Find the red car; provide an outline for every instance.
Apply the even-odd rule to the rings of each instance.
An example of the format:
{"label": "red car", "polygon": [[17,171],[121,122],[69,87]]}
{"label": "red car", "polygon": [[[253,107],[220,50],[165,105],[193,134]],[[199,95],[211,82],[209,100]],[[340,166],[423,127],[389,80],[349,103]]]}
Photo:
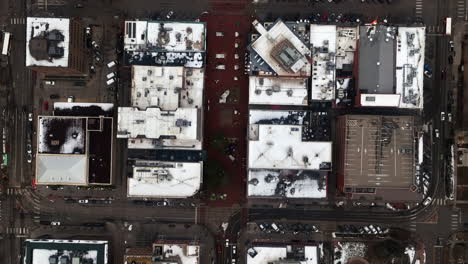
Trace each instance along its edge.
{"label": "red car", "polygon": [[44,101],[43,106],[44,111],[47,111],[49,107],[48,101]]}
{"label": "red car", "polygon": [[36,180],[34,179],[32,179],[32,186],[33,190],[36,190],[37,189]]}

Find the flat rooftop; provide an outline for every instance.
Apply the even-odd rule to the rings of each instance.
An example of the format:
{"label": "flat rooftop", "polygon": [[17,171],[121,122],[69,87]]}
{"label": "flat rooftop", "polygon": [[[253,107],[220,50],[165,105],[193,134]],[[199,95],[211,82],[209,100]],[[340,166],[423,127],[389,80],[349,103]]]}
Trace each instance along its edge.
{"label": "flat rooftop", "polygon": [[194,108],[180,108],[175,111],[163,111],[158,108],[148,108],[144,111],[141,111],[133,107],[118,107],[118,127],[117,138],[132,138],[143,137],[155,139],[162,137],[187,140],[200,141],[199,120],[200,120],[201,110]]}
{"label": "flat rooftop", "polygon": [[361,93],[376,94],[395,94],[395,69],[396,27],[389,27],[381,25],[373,25],[371,26],[361,26],[359,29],[360,38],[359,39],[359,89]]}
{"label": "flat rooftop", "polygon": [[277,20],[273,26],[267,30],[261,23],[256,20],[252,23],[260,35],[251,45],[252,49],[266,62],[277,75],[284,76],[310,76],[311,72],[310,65],[308,58],[311,53],[308,47],[309,44],[301,41],[281,20]]}
{"label": "flat rooftop", "polygon": [[310,41],[312,52],[313,63],[312,66],[312,81],[311,96],[312,100],[320,100],[327,101],[335,99],[335,82],[336,60],[335,53],[336,55],[337,29],[335,25],[320,25],[312,24],[310,27]]}
{"label": "flat rooftop", "polygon": [[158,21],[125,21],[124,44],[124,49],[130,51],[135,51],[145,49],[153,51],[169,51],[182,52],[205,51],[206,47],[206,41],[205,43],[206,34],[205,23],[197,22],[180,22]]}
{"label": "flat rooftop", "polygon": [[248,177],[247,194],[249,198],[326,198],[327,194],[327,173],[323,173],[318,171],[307,171],[285,170],[260,170],[252,169],[248,171]]}
{"label": "flat rooftop", "polygon": [[396,52],[396,93],[401,95],[400,108],[412,108],[423,109],[423,103],[424,60],[425,48],[425,27],[398,27],[397,40],[398,46]]}
{"label": "flat rooftop", "polygon": [[109,117],[51,116],[38,116],[38,124],[36,166],[36,180],[37,184],[81,185],[96,184],[110,184],[112,172],[113,124],[113,118]]}
{"label": "flat rooftop", "polygon": [[283,105],[307,105],[307,79],[303,78],[289,78],[267,77],[249,76],[249,104]]}
{"label": "flat rooftop", "polygon": [[68,67],[68,59],[70,40],[70,19],[64,18],[26,17],[26,66],[60,67]]}
{"label": "flat rooftop", "polygon": [[92,103],[70,102],[55,102],[53,106],[54,106],[54,116],[67,116],[90,117],[97,117],[101,116],[108,117],[113,117],[114,113],[114,105],[111,103]]}
{"label": "flat rooftop", "polygon": [[248,158],[248,165],[249,169],[276,169],[317,170],[329,168],[332,160],[332,142],[304,142],[302,139],[302,126],[294,125],[276,125],[250,124],[249,129]]}
{"label": "flat rooftop", "polygon": [[66,117],[44,116],[40,116],[38,119],[38,154],[74,154],[83,155],[86,151],[86,118],[82,117]]}
{"label": "flat rooftop", "polygon": [[125,254],[125,263],[131,263],[135,262],[141,264],[150,264],[157,263],[150,260],[154,257],[160,260],[157,262],[165,263],[196,264],[200,264],[200,246],[195,244],[190,244],[174,243],[177,241],[158,241],[153,243],[152,247],[140,248],[127,248]]}
{"label": "flat rooftop", "polygon": [[183,108],[201,108],[203,103],[204,71],[200,69],[180,67],[140,66],[132,65],[132,106],[138,107],[139,109],[144,110],[148,107],[158,107],[162,110],[173,111],[180,107]]}
{"label": "flat rooftop", "polygon": [[192,196],[196,194],[200,188],[202,180],[202,162],[194,162],[190,163],[186,162],[176,162],[148,161],[136,161],[133,167],[133,177],[128,178],[128,197],[153,197],[176,198],[184,198]]}
{"label": "flat rooftop", "polygon": [[294,246],[295,247],[287,246],[283,246],[266,245],[262,246],[257,246],[249,248],[247,252],[256,252],[256,254],[253,258],[250,254],[247,254],[247,264],[259,264],[282,263],[283,260],[285,264],[286,263],[315,264],[319,264],[318,253],[318,248],[315,246],[300,246],[302,247]]}
{"label": "flat rooftop", "polygon": [[91,263],[96,264],[108,264],[108,241],[88,240],[66,240],[40,239],[26,239],[24,242],[24,264],[62,263],[85,264]]}
{"label": "flat rooftop", "polygon": [[337,27],[336,46],[336,67],[337,71],[336,76],[337,78],[342,77],[351,77],[354,65],[355,55],[356,50],[357,52],[357,42],[359,34],[359,27]]}
{"label": "flat rooftop", "polygon": [[349,115],[343,117],[346,123],[345,139],[344,168],[344,187],[365,188],[404,188],[408,189],[414,184],[415,172],[415,159],[417,151],[415,148],[415,121],[413,116],[377,116]]}

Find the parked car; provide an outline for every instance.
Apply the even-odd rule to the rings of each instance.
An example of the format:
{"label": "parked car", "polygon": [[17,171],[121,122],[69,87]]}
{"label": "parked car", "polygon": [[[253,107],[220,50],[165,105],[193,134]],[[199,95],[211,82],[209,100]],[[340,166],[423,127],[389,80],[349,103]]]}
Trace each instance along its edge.
{"label": "parked car", "polygon": [[27,161],[28,163],[32,163],[32,154],[27,154]]}
{"label": "parked car", "polygon": [[429,205],[431,203],[432,199],[432,197],[428,197],[424,200],[423,205],[425,206]]}
{"label": "parked car", "polygon": [[449,42],[449,51],[452,52],[454,51],[454,43],[451,39]]}
{"label": "parked car", "polygon": [[441,118],[440,116],[441,121],[445,121],[445,112],[441,112]]}
{"label": "parked car", "polygon": [[32,153],[32,148],[31,144],[27,144],[26,147],[27,153],[30,154]]}
{"label": "parked car", "polygon": [[167,19],[170,19],[174,13],[171,9],[171,12],[170,10],[166,16]]}
{"label": "parked car", "polygon": [[68,102],[74,102],[75,101],[75,97],[73,96],[68,96],[67,99]]}
{"label": "parked car", "polygon": [[115,82],[115,78],[110,78],[112,79],[108,79],[106,82],[107,85],[110,85],[114,83]]}
{"label": "parked car", "polygon": [[111,68],[117,65],[117,62],[116,61],[112,61],[108,63],[107,66],[109,68]]}
{"label": "parked car", "polygon": [[28,121],[32,122],[33,120],[33,114],[32,113],[28,113]]}
{"label": "parked car", "polygon": [[107,79],[111,79],[115,77],[116,76],[115,72],[110,72],[112,73],[107,74],[106,78],[107,76]]}
{"label": "parked car", "polygon": [[51,94],[50,97],[50,99],[57,99],[61,97],[57,94]]}
{"label": "parked car", "polygon": [[61,222],[56,221],[52,221],[51,223],[50,221],[50,225],[58,226],[61,225]]}
{"label": "parked car", "polygon": [[46,80],[43,82],[47,85],[55,85],[55,81],[50,80]]}
{"label": "parked car", "polygon": [[85,204],[89,203],[89,200],[85,199],[81,200],[78,200],[78,203]]}
{"label": "parked car", "polygon": [[452,114],[450,113],[448,113],[447,117],[448,115],[448,121],[451,122],[452,122]]}
{"label": "parked car", "polygon": [[449,64],[453,64],[454,60],[452,55],[449,55],[448,58],[448,62]]}
{"label": "parked car", "polygon": [[440,134],[438,129],[435,129],[434,132],[435,137],[438,138],[439,138]]}

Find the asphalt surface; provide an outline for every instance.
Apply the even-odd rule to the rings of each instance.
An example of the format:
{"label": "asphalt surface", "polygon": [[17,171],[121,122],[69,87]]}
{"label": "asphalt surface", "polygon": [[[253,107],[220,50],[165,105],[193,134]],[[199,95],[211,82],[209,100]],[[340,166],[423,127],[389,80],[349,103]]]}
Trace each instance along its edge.
{"label": "asphalt surface", "polygon": [[[154,18],[163,17],[170,9],[181,19],[193,19],[205,11],[212,11],[213,6],[222,6],[230,1],[217,1],[213,3],[203,0],[187,5],[184,0],[148,2],[141,0],[132,1],[131,7],[123,0],[106,0],[104,1],[86,1],[83,8],[78,9],[73,7],[78,1],[72,1],[68,6],[52,5],[47,7],[32,5],[27,1],[9,1],[7,27],[14,35],[10,59],[11,70],[10,91],[6,123],[9,133],[10,164],[9,169],[10,191],[5,191],[0,205],[3,237],[0,241],[0,258],[6,263],[18,263],[22,239],[31,235],[44,234],[76,236],[82,232],[78,227],[85,223],[93,222],[102,223],[114,222],[110,227],[106,226],[106,230],[121,230],[123,222],[140,223],[158,223],[165,222],[198,223],[197,208],[174,206],[166,208],[160,208],[138,205],[125,199],[126,188],[125,183],[126,167],[118,165],[122,176],[116,181],[117,189],[109,191],[73,191],[74,197],[114,197],[112,204],[89,204],[67,203],[62,198],[70,195],[71,190],[57,191],[46,190],[36,191],[31,188],[32,168],[26,157],[25,147],[27,140],[29,122],[27,118],[28,113],[38,109],[32,109],[34,76],[24,65],[25,58],[25,28],[24,23],[26,15],[84,16],[105,19],[121,19],[125,17]],[[427,85],[431,88],[430,109],[424,114],[432,119],[432,126],[440,130],[440,138],[435,138],[432,150],[433,185],[430,191],[433,201],[428,207],[421,206],[405,212],[377,212],[326,208],[309,210],[299,208],[265,209],[251,208],[242,213],[238,212],[231,216],[226,234],[231,244],[235,244],[238,233],[243,230],[245,221],[259,221],[276,219],[342,222],[384,223],[391,225],[406,225],[423,238],[429,248],[439,236],[448,237],[460,228],[452,224],[458,211],[436,201],[445,200],[444,175],[445,160],[442,155],[447,151],[446,139],[451,138],[449,124],[440,120],[440,112],[447,110],[447,96],[450,85],[451,68],[447,64],[449,38],[440,33],[443,26],[443,19],[448,16],[461,19],[456,1],[432,0],[424,0],[421,18],[426,25],[430,26],[428,40],[436,49],[433,63],[434,75],[432,82]],[[381,17],[390,16],[396,22],[412,22],[418,13],[415,8],[415,1],[395,1],[391,8],[385,5],[363,4],[350,0],[339,4],[318,3],[313,5],[306,1],[273,1],[267,5],[245,5],[241,12],[247,12],[262,19],[268,17],[305,18],[311,13],[336,12],[362,13],[370,17]],[[224,262],[229,262],[232,257],[232,246],[225,248],[223,235],[217,239],[223,249],[217,257]],[[118,162],[126,161],[125,144],[121,141],[117,141]],[[60,229],[44,229],[41,221],[60,221],[64,226]],[[434,250],[427,248],[428,263],[442,263],[440,256],[433,257]],[[109,237],[117,241],[114,253],[126,247],[122,242],[123,236]],[[125,104],[130,96],[121,89],[119,93],[119,102]],[[435,214],[440,216],[437,225],[426,223],[426,219]],[[441,80],[441,71],[446,71],[447,79]],[[115,260],[121,261],[120,254],[115,254]],[[236,6],[243,1],[232,1]],[[0,6],[5,6],[5,0],[2,1]],[[235,12],[235,10],[226,10],[223,12]],[[204,221],[210,221],[210,215]],[[53,193],[56,198],[50,197]]]}

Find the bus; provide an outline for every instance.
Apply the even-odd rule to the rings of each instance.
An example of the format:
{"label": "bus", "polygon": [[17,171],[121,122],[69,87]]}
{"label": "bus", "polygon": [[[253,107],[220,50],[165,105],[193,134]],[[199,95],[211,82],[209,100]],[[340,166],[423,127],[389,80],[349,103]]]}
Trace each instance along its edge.
{"label": "bus", "polygon": [[10,41],[11,34],[8,32],[4,32],[3,36],[3,40],[2,55],[8,55],[9,51]]}
{"label": "bus", "polygon": [[451,17],[447,17],[445,23],[446,21],[446,26],[445,33],[446,35],[450,36],[452,31],[452,19]]}

